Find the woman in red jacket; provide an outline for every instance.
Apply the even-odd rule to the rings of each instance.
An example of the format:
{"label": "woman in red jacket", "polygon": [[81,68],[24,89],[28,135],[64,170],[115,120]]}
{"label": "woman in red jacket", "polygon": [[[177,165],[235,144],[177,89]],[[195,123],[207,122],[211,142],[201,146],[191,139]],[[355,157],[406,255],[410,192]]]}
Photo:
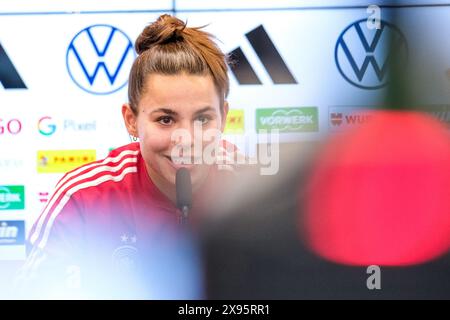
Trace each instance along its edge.
{"label": "woman in red jacket", "polygon": [[[141,274],[139,268],[144,268],[147,275],[150,269],[145,262],[163,261],[152,255],[169,242],[173,252],[188,252],[177,245],[183,241],[173,241],[180,211],[176,207],[175,177],[178,168],[188,168],[192,180],[193,208],[192,213],[195,220],[196,214],[206,207],[202,201],[211,189],[211,180],[223,182],[234,168],[220,160],[229,159],[235,150],[217,139],[205,140],[202,134],[199,140],[197,132],[223,132],[228,109],[226,99],[229,90],[226,57],[212,40],[212,36],[199,28],[189,28],[180,19],[164,14],[155,22],[145,28],[134,44],[138,56],[134,62],[129,77],[129,103],[122,105],[123,119],[130,135],[139,139],[139,141],[114,150],[105,159],[85,165],[68,173],[58,182],[55,192],[29,234],[29,243],[31,251],[21,274],[21,278],[43,280],[44,283],[49,283],[43,274],[51,274],[51,279],[69,279],[67,286],[78,289],[94,280],[98,284],[102,282],[109,288],[110,280],[113,273],[114,280],[122,278],[125,268],[135,276]],[[172,271],[173,282],[200,280],[200,274],[195,273],[192,261],[180,258],[182,255],[173,254],[167,261],[177,260],[179,264],[191,261],[191,266],[178,274]],[[209,155],[220,161],[204,160],[204,152],[208,148],[213,151]],[[146,296],[146,288],[140,288],[137,295]],[[177,292],[182,294],[173,297],[190,297],[183,295],[180,284]],[[187,269],[196,274],[185,275]]]}

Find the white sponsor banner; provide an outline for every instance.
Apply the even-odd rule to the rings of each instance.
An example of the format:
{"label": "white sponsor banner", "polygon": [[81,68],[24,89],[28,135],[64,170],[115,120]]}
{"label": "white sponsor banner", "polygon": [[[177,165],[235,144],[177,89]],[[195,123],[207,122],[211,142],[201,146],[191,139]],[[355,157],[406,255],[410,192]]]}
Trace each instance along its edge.
{"label": "white sponsor banner", "polygon": [[306,9],[310,8],[351,7],[367,7],[372,5],[385,6],[423,6],[449,4],[446,0],[373,0],[274,0],[194,0],[155,0],[151,1],[133,0],[109,0],[105,6],[105,0],[42,0],[38,1],[32,0],[0,0],[0,14],[25,14],[48,13],[52,14],[73,12],[71,13],[94,13],[103,12],[162,11],[221,10],[233,9],[231,10],[266,9]]}
{"label": "white sponsor banner", "polygon": [[[256,133],[256,109],[315,107],[318,111],[318,131],[284,133],[280,134],[280,142],[306,141],[317,140],[334,130],[330,125],[330,112],[337,113],[342,106],[376,106],[384,103],[389,65],[383,70],[389,51],[384,41],[392,34],[402,46],[396,52],[406,51],[404,75],[409,81],[413,98],[421,105],[447,105],[450,98],[450,26],[448,21],[450,7],[405,8],[399,21],[390,21],[392,9],[382,9],[381,16],[384,27],[379,31],[367,28],[368,13],[365,8],[314,10],[180,12],[178,16],[192,26],[208,25],[205,29],[217,36],[219,46],[227,53],[240,54],[245,60],[230,73],[231,91],[228,99],[231,108],[244,110],[244,133],[227,135],[247,154],[254,156],[259,137]],[[161,12],[134,12],[125,13],[30,15],[2,15],[0,21],[0,44],[22,80],[24,88],[7,88],[6,80],[1,79],[0,94],[0,169],[3,184],[25,185],[27,204],[21,212],[8,213],[8,218],[26,221],[27,230],[32,225],[42,206],[61,174],[37,174],[37,154],[38,150],[95,149],[98,158],[103,158],[110,149],[130,142],[121,115],[121,106],[127,99],[127,77],[134,53],[132,48],[136,38],[145,26],[157,18]],[[177,1],[177,7],[185,2]]]}

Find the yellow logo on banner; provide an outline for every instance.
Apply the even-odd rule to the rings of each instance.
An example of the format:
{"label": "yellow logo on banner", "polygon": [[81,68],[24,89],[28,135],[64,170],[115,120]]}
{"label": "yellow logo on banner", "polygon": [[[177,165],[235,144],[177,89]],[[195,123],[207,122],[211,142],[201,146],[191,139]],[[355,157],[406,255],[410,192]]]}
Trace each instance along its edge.
{"label": "yellow logo on banner", "polygon": [[244,110],[242,110],[230,109],[227,116],[226,125],[224,132],[226,134],[240,134],[244,133]]}
{"label": "yellow logo on banner", "polygon": [[37,169],[38,173],[65,173],[82,165],[96,160],[96,150],[39,150],[37,154]]}

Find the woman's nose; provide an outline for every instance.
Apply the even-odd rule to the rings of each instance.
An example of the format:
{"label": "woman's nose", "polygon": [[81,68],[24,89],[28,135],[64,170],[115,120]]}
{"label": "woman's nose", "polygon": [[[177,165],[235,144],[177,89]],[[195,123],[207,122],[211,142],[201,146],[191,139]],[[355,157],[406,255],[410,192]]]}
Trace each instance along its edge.
{"label": "woman's nose", "polygon": [[178,125],[173,133],[172,132],[172,137],[176,138],[171,140],[175,144],[180,144],[184,146],[193,146],[196,139],[201,139],[202,134],[201,130],[201,126],[198,125],[191,121],[181,121]]}

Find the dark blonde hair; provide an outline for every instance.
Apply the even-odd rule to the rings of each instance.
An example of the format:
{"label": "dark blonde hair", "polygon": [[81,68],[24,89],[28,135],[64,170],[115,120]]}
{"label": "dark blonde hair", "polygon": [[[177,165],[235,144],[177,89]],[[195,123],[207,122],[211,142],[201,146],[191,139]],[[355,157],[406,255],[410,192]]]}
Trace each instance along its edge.
{"label": "dark blonde hair", "polygon": [[224,101],[229,91],[229,81],[227,71],[227,57],[213,41],[214,37],[205,31],[199,30],[203,27],[190,28],[178,18],[164,14],[144,29],[135,42],[135,49],[138,55],[130,71],[128,93],[129,102],[133,112],[137,115],[137,107],[144,90],[144,85],[148,75],[153,74],[175,75],[183,72],[196,75],[212,75],[220,100],[221,110],[223,107]]}

